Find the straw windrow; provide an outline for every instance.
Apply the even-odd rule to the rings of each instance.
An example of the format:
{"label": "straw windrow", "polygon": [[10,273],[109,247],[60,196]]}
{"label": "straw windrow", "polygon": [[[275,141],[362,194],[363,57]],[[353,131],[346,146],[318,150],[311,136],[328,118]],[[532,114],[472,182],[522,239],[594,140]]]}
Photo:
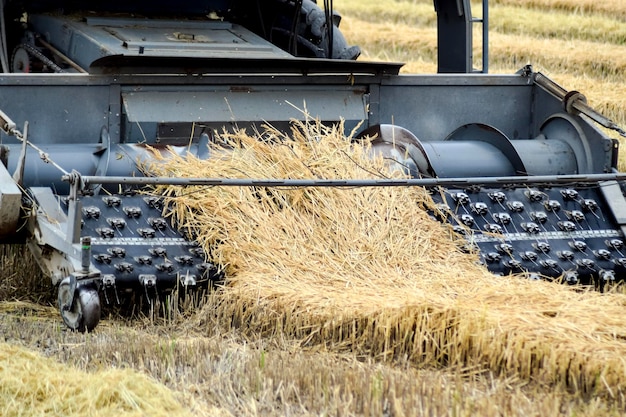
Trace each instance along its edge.
{"label": "straw windrow", "polygon": [[58,363],[45,357],[31,352],[22,347],[0,343],[0,413],[6,417],[60,415],[68,417],[100,416],[105,417],[137,417],[149,415],[154,417],[177,416],[189,416],[193,414],[185,410],[173,392],[162,385],[137,372],[127,369],[111,369],[95,373],[88,373],[72,367]]}
{"label": "straw windrow", "polygon": [[[622,319],[626,296],[614,293],[577,292],[558,284],[529,281],[513,277],[495,277],[476,263],[476,256],[464,254],[447,227],[431,219],[422,206],[432,204],[427,190],[416,187],[335,189],[329,188],[284,189],[249,187],[165,187],[153,192],[167,195],[173,219],[181,228],[190,230],[211,255],[213,261],[226,267],[227,284],[192,325],[200,326],[202,320],[218,320],[224,327],[236,327],[258,335],[276,335],[302,340],[303,345],[322,346],[335,351],[349,351],[387,361],[406,360],[421,366],[440,366],[491,371],[521,378],[531,378],[589,393],[598,393],[621,400],[626,382],[626,326]],[[153,174],[183,177],[259,178],[373,178],[393,176],[381,159],[371,160],[367,146],[354,145],[342,135],[342,126],[330,128],[314,122],[298,124],[289,137],[269,128],[260,135],[226,135],[226,146],[215,146],[210,160],[174,157],[148,167]]]}

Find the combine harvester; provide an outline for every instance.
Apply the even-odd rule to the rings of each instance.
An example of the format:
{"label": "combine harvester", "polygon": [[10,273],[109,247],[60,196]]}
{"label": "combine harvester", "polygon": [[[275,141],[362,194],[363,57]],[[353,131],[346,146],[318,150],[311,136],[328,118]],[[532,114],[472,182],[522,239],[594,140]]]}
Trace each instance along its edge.
{"label": "combine harvester", "polygon": [[[467,235],[468,245],[477,248],[486,267],[497,274],[524,273],[531,277],[563,278],[567,283],[603,283],[626,278],[624,174],[616,172],[618,143],[598,129],[598,125],[625,133],[587,105],[581,93],[566,90],[528,67],[513,75],[487,75],[487,0],[480,20],[472,17],[468,0],[438,0],[438,75],[399,75],[401,64],[357,61],[359,47],[349,46],[338,29],[341,16],[308,0],[107,1],[3,0],[1,13],[0,136],[0,235],[4,243],[26,243],[58,291],[59,309],[66,326],[79,331],[92,330],[100,319],[101,303],[119,304],[138,294],[152,298],[177,288],[194,289],[220,276],[195,242],[177,231],[163,218],[161,198],[134,193],[139,185],[154,184],[245,186],[432,186],[440,217]],[[379,134],[374,146],[410,171],[414,179],[373,181],[181,179],[144,177],[137,164],[151,159],[149,148],[172,148],[210,158],[208,145],[217,131],[256,126],[265,121],[280,129],[289,129],[290,120],[306,118],[297,108],[305,103],[309,115],[330,124],[344,119],[347,133],[364,121],[361,136]],[[472,28],[477,21],[483,24],[483,69],[474,70]]]}

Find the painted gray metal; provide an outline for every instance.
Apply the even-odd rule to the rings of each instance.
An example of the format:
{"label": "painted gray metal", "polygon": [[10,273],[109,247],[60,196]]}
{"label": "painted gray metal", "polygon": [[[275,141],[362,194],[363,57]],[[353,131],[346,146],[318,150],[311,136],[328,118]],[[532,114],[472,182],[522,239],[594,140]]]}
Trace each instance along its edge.
{"label": "painted gray metal", "polygon": [[[434,7],[437,14],[438,40],[437,45],[438,73],[472,73],[477,72],[488,73],[489,50],[488,31],[489,9],[487,0],[482,0],[482,17],[478,18],[472,13],[470,0],[434,0]],[[481,32],[482,63],[481,68],[474,68],[474,43],[473,34],[474,24],[481,24]]]}
{"label": "painted gray metal", "polygon": [[289,59],[293,57],[243,27],[222,21],[154,20],[119,18],[90,17],[83,20],[74,20],[48,15],[33,15],[28,19],[35,31],[48,34],[49,38],[54,40],[56,48],[83,68],[88,69],[93,61],[106,56],[177,57],[200,58],[210,56],[214,58],[245,57],[256,59],[265,59],[272,58]]}
{"label": "painted gray metal", "polygon": [[22,192],[13,180],[12,176],[2,164],[0,164],[0,238],[9,236],[15,233],[20,215]]}
{"label": "painted gray metal", "polygon": [[153,122],[212,122],[280,121],[314,119],[337,122],[342,119],[362,121],[367,118],[366,88],[362,87],[337,87],[333,88],[310,86],[291,87],[275,86],[250,86],[238,89],[222,85],[211,90],[199,89],[192,91],[160,91],[159,87],[150,91],[144,88],[140,91],[124,91],[121,98],[127,119],[130,123]]}
{"label": "painted gray metal", "polygon": [[[196,129],[195,142],[203,131],[211,136],[225,128],[258,126],[269,121],[288,132],[290,119],[303,119],[305,106],[310,116],[329,122],[346,121],[346,135],[362,121],[361,130],[375,123],[391,123],[410,130],[422,143],[441,142],[461,126],[480,123],[501,131],[513,144],[527,152],[557,151],[553,159],[541,154],[530,173],[562,173],[571,167],[569,160],[558,156],[568,150],[543,145],[541,134],[548,120],[557,118],[564,128],[550,129],[550,139],[569,141],[572,136],[585,136],[585,146],[575,151],[576,156],[585,155],[582,173],[610,172],[615,153],[610,140],[583,115],[564,115],[563,102],[535,83],[531,75],[411,75],[391,76],[327,74],[317,77],[255,75],[194,77],[166,75],[23,75],[12,74],[0,76],[2,109],[19,126],[29,121],[29,140],[43,147],[68,171],[75,168],[85,175],[94,174],[106,146],[101,143],[102,128],[107,130],[112,145],[140,143],[186,145],[194,123],[207,130]],[[29,151],[27,158],[31,164],[26,173],[27,185],[59,184],[60,174]],[[116,175],[136,174],[133,167],[136,151],[130,147],[111,151],[109,173]],[[1,133],[0,140],[9,149],[8,164],[10,172],[16,165],[18,141]],[[458,161],[461,165],[492,164],[484,161],[485,154]],[[164,139],[162,131],[175,128],[183,133]],[[569,124],[559,119],[571,118],[577,126],[572,133]],[[455,167],[455,153],[445,165]],[[551,164],[564,167],[558,170],[544,169]],[[497,170],[492,175],[507,175],[505,170]]]}

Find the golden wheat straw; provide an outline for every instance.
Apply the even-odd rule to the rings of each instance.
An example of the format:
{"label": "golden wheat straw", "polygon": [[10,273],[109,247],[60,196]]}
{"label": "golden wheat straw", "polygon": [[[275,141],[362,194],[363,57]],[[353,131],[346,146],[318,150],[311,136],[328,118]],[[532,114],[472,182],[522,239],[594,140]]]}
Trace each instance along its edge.
{"label": "golden wheat straw", "polygon": [[[599,42],[605,44],[623,45],[626,41],[626,26],[622,20],[608,16],[581,14],[562,9],[552,10],[547,14],[545,10],[526,8],[514,5],[509,6],[500,4],[490,8],[489,19],[489,33],[518,34],[534,38],[567,39]],[[419,27],[435,30],[437,23],[437,18],[432,1],[424,3],[397,2],[391,7],[388,3],[372,0],[355,2],[349,1],[336,5],[345,17],[340,28],[345,31],[345,26],[353,19],[370,24],[393,24],[398,28],[397,35],[400,39],[407,29]],[[474,15],[480,17],[482,13],[481,7],[474,7],[472,11]],[[477,43],[482,37],[478,30],[474,36]],[[474,26],[480,30],[480,23]],[[353,42],[353,38],[347,37]]]}
{"label": "golden wheat straw", "polygon": [[[588,392],[622,395],[626,378],[626,365],[622,359],[626,353],[626,326],[621,318],[626,301],[624,294],[578,293],[562,285],[512,278],[494,277],[476,263],[476,257],[461,253],[448,228],[431,219],[421,206],[431,202],[428,193],[420,188],[362,188],[347,190],[320,188],[286,190],[273,188],[185,188],[157,188],[154,192],[167,194],[175,222],[193,231],[216,262],[225,265],[229,283],[203,314],[221,317],[224,324],[262,335],[280,334],[302,340],[304,345],[320,345],[336,351],[347,350],[385,360],[405,359],[420,365],[467,367],[474,366],[521,378],[535,378]],[[270,128],[264,134],[264,140],[241,133],[226,137],[228,146],[212,150],[218,157],[205,161],[176,158],[151,166],[152,173],[186,177],[317,178],[363,178],[393,175],[380,160],[370,161],[367,147],[351,145],[338,128],[329,128],[317,123],[301,124],[287,137]]]}
{"label": "golden wheat straw", "polygon": [[497,7],[500,5],[512,5],[521,7],[527,9],[537,9],[542,10],[547,13],[551,13],[556,10],[564,10],[578,14],[600,14],[614,18],[618,18],[626,22],[626,4],[621,0],[608,0],[604,1],[586,0],[577,0],[573,1],[569,0],[492,0],[492,6]]}
{"label": "golden wheat straw", "polygon": [[[548,14],[557,12],[565,11],[575,15],[601,15],[626,21],[626,4],[620,0],[609,0],[600,2],[593,0],[490,0],[491,10],[500,8],[503,6],[512,6],[522,8],[526,10],[538,10]],[[387,7],[391,9],[398,7],[403,8],[427,7],[433,10],[433,2],[429,0],[396,0],[391,5],[386,3]],[[334,5],[339,10],[350,11],[363,2],[370,4],[374,0],[337,0]],[[472,8],[476,13],[480,13],[481,7],[481,1],[472,1]]]}
{"label": "golden wheat straw", "polygon": [[172,392],[163,386],[134,371],[113,369],[92,374],[63,365],[19,347],[2,343],[0,349],[0,413],[6,417],[47,415],[61,415],[67,417],[100,416],[153,416],[158,417],[191,416],[179,403]]}

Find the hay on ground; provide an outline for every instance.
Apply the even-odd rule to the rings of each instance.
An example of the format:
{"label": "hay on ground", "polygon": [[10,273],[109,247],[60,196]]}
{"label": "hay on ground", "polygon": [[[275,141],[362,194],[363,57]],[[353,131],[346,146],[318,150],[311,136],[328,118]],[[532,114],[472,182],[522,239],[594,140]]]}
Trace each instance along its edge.
{"label": "hay on ground", "polygon": [[129,369],[114,369],[93,373],[84,372],[70,366],[64,365],[19,347],[3,343],[0,348],[0,414],[5,417],[49,415],[69,417],[100,416],[120,417],[124,416],[152,416],[156,417],[191,416],[192,414],[184,409],[171,391],[164,386],[152,381],[144,375]]}

